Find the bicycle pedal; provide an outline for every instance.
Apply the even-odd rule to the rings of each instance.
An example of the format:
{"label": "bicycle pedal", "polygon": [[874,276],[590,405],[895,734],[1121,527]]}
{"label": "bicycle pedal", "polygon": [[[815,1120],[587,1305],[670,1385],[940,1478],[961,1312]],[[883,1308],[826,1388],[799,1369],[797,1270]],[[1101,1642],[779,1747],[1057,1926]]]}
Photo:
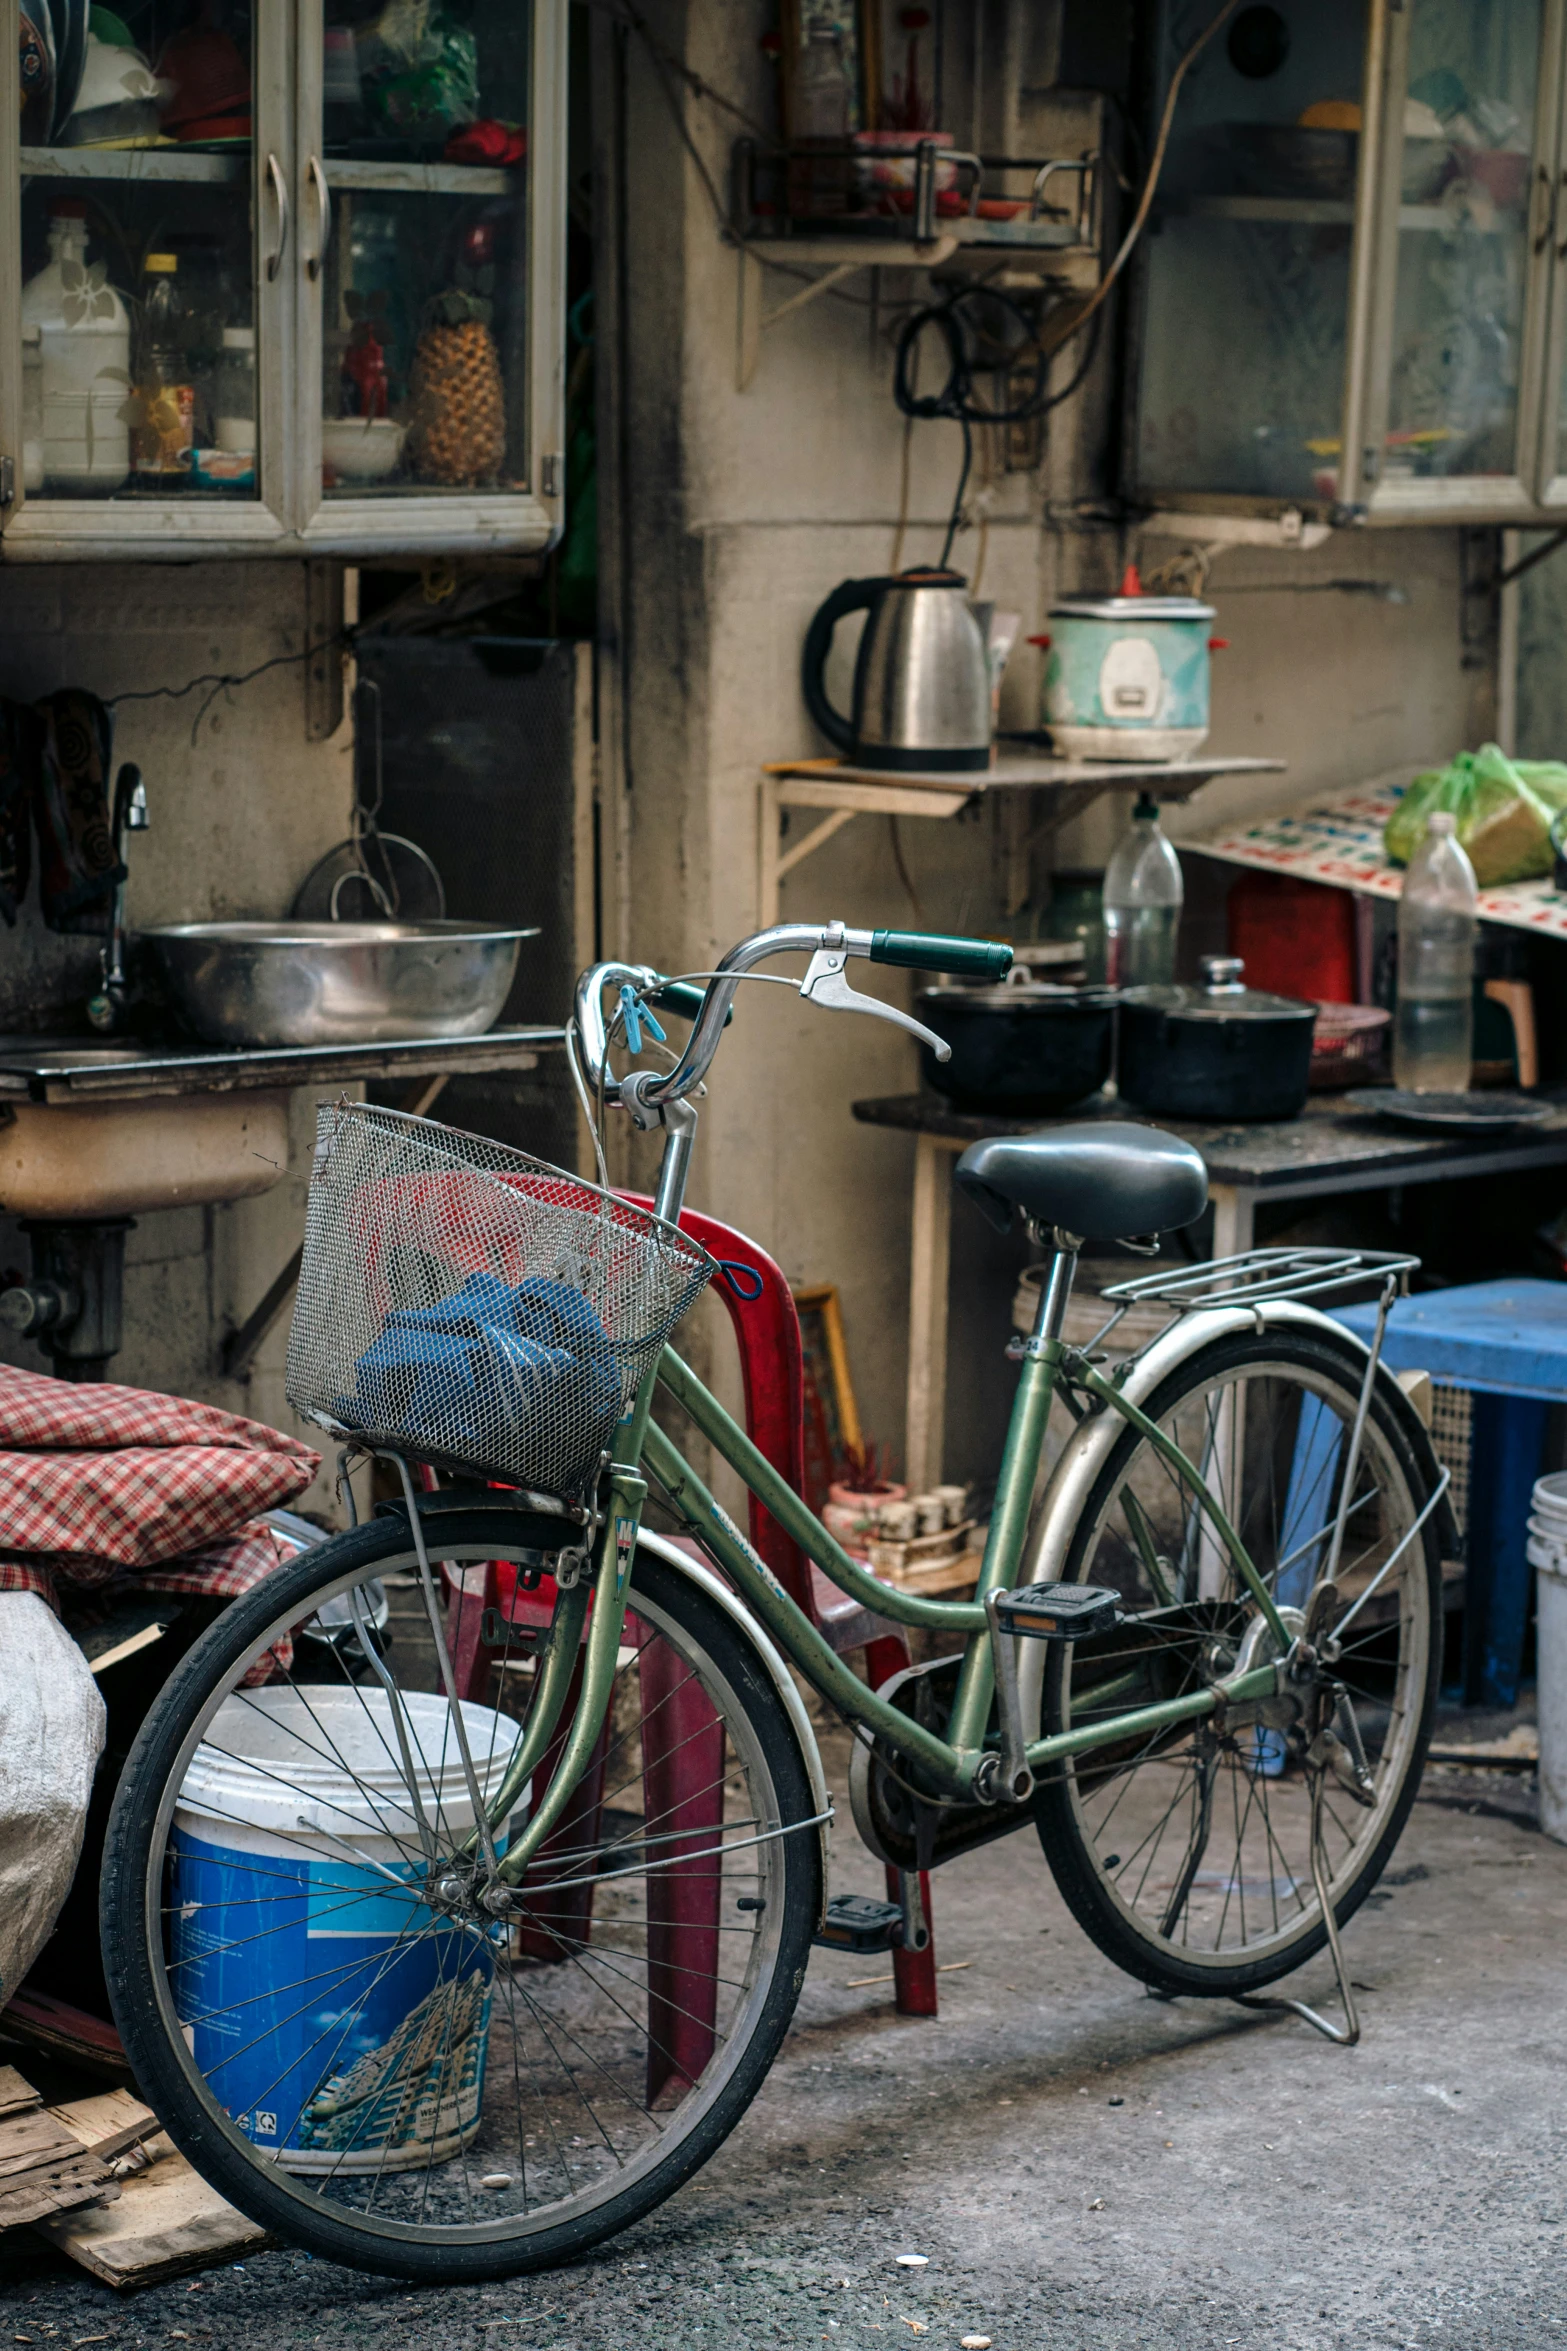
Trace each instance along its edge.
{"label": "bicycle pedal", "polygon": [[1074,1640],[1111,1630],[1118,1620],[1119,1595],[1109,1589],[1071,1582],[1038,1583],[994,1595],[995,1612],[1002,1630],[1015,1636],[1043,1639]]}
{"label": "bicycle pedal", "polygon": [[904,1917],[900,1905],[853,1893],[833,1896],[827,1904],[822,1927],[812,1940],[817,1946],[871,1956],[901,1947]]}

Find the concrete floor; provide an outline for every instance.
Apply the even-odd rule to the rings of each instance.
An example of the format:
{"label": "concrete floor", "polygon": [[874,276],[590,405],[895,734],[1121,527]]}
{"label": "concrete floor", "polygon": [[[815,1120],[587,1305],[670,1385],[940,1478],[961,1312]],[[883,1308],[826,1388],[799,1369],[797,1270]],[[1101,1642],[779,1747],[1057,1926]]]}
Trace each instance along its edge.
{"label": "concrete floor", "polygon": [[[923,2337],[943,2350],[979,2333],[999,2351],[1342,2351],[1361,2345],[1528,2351],[1567,2339],[1567,1851],[1537,1833],[1528,1785],[1514,1777],[1433,1771],[1387,1880],[1346,1939],[1366,2032],[1355,2052],[1332,2048],[1294,2020],[1262,2020],[1219,2005],[1156,2003],[1099,1957],[1064,1912],[1037,1847],[1018,1838],[951,1865],[935,1882],[943,2015],[936,2023],[898,2020],[877,1962],[817,1952],[790,2040],[759,2102],[703,2176],[655,2217],[574,2269],[512,2285],[419,2295],[282,2251],[124,2301],[44,2256],[0,2283],[0,2343],[272,2347],[391,2340],[417,2351],[521,2342],[539,2351],[626,2351],[633,2346],[890,2346]],[[879,1891],[847,1824],[839,1837],[836,1885]],[[1319,1963],[1298,1988],[1326,2002],[1331,1978]],[[901,2252],[926,2254],[924,2269],[898,2269]]]}

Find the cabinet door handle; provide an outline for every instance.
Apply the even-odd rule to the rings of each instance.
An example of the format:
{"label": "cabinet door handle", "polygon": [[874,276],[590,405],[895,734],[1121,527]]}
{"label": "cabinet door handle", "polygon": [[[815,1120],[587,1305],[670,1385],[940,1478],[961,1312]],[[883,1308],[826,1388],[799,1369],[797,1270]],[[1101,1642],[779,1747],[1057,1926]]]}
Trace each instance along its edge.
{"label": "cabinet door handle", "polygon": [[332,206],[330,192],[322,164],[318,156],[312,153],[308,165],[308,175],[316,197],[318,212],[318,231],[317,248],[306,260],[306,275],[314,282],[320,276],[330,239],[332,219]]}
{"label": "cabinet door handle", "polygon": [[[1563,219],[1562,234],[1556,245],[1556,259],[1560,261],[1567,260],[1567,219]],[[1558,190],[1558,206],[1560,207],[1564,196],[1567,196],[1567,169],[1563,169],[1560,175]],[[1560,210],[1557,218],[1562,219]]]}
{"label": "cabinet door handle", "polygon": [[277,211],[278,227],[277,244],[266,260],[265,275],[269,282],[276,281],[288,240],[290,217],[289,201],[285,178],[275,152],[267,155],[267,172]]}
{"label": "cabinet door handle", "polygon": [[1550,170],[1543,163],[1536,166],[1536,196],[1543,199],[1543,217],[1537,231],[1533,233],[1532,248],[1534,253],[1539,256],[1551,240],[1556,218],[1555,183]]}

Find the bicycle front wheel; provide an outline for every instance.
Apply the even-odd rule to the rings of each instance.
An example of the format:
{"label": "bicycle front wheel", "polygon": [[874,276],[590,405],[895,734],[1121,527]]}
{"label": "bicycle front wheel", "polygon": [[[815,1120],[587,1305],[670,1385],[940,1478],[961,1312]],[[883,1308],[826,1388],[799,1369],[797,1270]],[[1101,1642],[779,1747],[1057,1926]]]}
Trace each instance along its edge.
{"label": "bicycle front wheel", "polygon": [[[1223,1995],[1253,1990],[1300,1966],[1328,1940],[1312,1873],[1309,1775],[1281,1729],[1203,1722],[1094,1751],[1046,1775],[1036,1803],[1038,1830],[1061,1892],[1086,1932],[1116,1963],[1164,1993]],[[1324,1862],[1335,1919],[1342,1925],[1372,1889],[1405,1824],[1424,1763],[1440,1670],[1440,1564],[1436,1513],[1397,1554],[1431,1492],[1430,1458],[1379,1381],[1364,1432],[1337,1575],[1345,1631],[1332,1675],[1345,1691],[1334,1719],[1347,1744],[1363,1752],[1375,1800],[1362,1806],[1330,1778],[1324,1782]],[[1224,1336],[1177,1368],[1143,1408],[1195,1467],[1235,1528],[1293,1631],[1327,1567],[1365,1358],[1324,1332],[1295,1329]],[[1203,1686],[1244,1653],[1260,1662],[1267,1628],[1185,1476],[1128,1426],[1097,1479],[1068,1551],[1064,1574],[1120,1593],[1124,1620],[1106,1644],[1051,1645],[1044,1673],[1043,1728],[1051,1734]]]}
{"label": "bicycle front wheel", "polygon": [[[437,1520],[449,1606],[430,1609],[406,1524],[386,1517],[309,1552],[228,1610],[173,1675],[128,1761],[110,1828],[103,1895],[106,1961],[116,2020],[136,2075],[180,2147],[207,2178],[260,2223],[328,2258],[435,2283],[504,2276],[556,2262],[624,2228],[679,2187],[726,2137],[759,2087],[793,2013],[819,1911],[822,1869],[810,1775],[795,1724],[743,1627],[701,1587],[643,1548],[636,1555],[613,1699],[588,1772],[524,1878],[521,1916],[488,1915],[471,1860],[475,1785],[488,1809],[534,1702],[536,1630],[550,1615],[538,1582],[538,1524],[487,1511]],[[495,1840],[516,1834],[548,1784],[575,1706],[575,1683],[558,1730]],[[461,1722],[447,1693],[437,1637],[461,1664]],[[469,1612],[494,1595],[481,1647]]]}

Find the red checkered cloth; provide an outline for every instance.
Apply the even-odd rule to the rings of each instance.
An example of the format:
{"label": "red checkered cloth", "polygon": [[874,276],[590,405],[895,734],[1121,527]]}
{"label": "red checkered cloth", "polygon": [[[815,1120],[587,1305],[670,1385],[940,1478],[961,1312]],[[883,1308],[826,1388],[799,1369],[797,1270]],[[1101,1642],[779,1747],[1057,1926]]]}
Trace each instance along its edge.
{"label": "red checkered cloth", "polygon": [[0,1365],[0,1591],[31,1590],[58,1607],[58,1581],[95,1589],[130,1574],[140,1588],[233,1597],[253,1586],[288,1554],[257,1516],[299,1495],[318,1472],[318,1454],[272,1428],[198,1403],[111,1384],[78,1385]]}

